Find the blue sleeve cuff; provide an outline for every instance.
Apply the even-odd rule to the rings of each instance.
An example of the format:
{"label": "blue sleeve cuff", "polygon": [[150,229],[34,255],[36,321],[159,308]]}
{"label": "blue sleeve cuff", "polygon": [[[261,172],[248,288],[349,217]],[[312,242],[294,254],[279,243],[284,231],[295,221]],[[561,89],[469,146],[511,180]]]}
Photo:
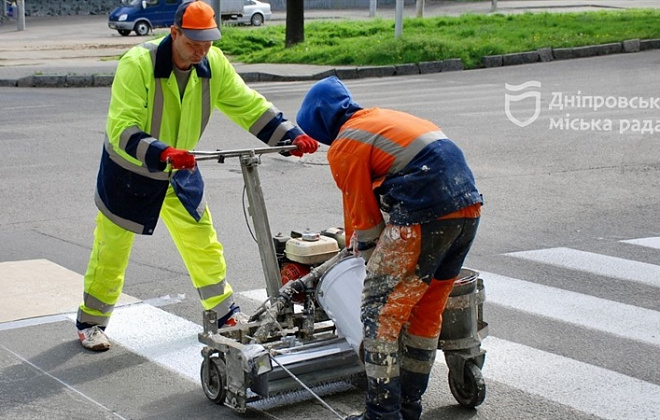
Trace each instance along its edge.
{"label": "blue sleeve cuff", "polygon": [[154,140],[150,145],[145,155],[145,164],[147,168],[150,172],[156,172],[165,170],[167,166],[166,162],[162,162],[160,159],[162,152],[169,146],[163,142],[158,140]]}

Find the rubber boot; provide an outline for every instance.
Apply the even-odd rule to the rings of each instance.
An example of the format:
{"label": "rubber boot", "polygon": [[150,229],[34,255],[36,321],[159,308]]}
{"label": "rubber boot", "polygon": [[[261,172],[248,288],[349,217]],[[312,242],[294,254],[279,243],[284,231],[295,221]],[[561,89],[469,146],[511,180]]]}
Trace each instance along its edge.
{"label": "rubber boot", "polygon": [[[419,420],[422,412],[422,396],[426,391],[430,377],[430,373],[434,364],[437,347],[437,339],[421,339],[417,337],[411,337],[405,332],[402,337],[401,361],[400,377],[402,389],[402,394],[401,413],[403,420]],[[426,344],[426,349],[410,346],[413,344],[422,345]]]}
{"label": "rubber boot", "polygon": [[401,391],[399,371],[398,343],[389,343],[377,340],[365,340],[364,356],[367,379],[367,389],[365,399],[365,411],[362,415],[346,417],[352,420],[401,420]]}
{"label": "rubber boot", "polygon": [[366,395],[366,411],[360,414],[347,416],[345,420],[402,420],[401,413],[401,400],[400,396],[393,393],[400,389],[400,382],[399,378],[391,379],[387,382],[380,380],[376,380],[372,378],[368,378],[368,389]]}
{"label": "rubber boot", "polygon": [[429,289],[415,307],[412,312],[409,325],[403,329],[400,339],[400,345],[401,365],[400,372],[402,395],[401,412],[403,420],[419,420],[422,412],[422,397],[428,386],[431,371],[435,360],[442,321],[442,313],[447,303],[455,279],[441,281],[433,280]]}
{"label": "rubber boot", "polygon": [[422,410],[422,406],[421,399],[412,401],[408,401],[404,398],[402,401],[401,415],[403,420],[419,420],[421,416]]}

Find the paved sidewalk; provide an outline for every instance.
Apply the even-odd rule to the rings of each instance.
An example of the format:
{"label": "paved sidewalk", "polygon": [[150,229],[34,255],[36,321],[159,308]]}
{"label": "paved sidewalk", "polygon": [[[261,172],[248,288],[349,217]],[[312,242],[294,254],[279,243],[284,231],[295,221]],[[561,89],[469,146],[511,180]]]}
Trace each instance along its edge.
{"label": "paved sidewalk", "polygon": [[[58,17],[26,18],[26,30],[18,31],[14,21],[0,25],[0,86],[110,86],[117,63],[116,57],[132,46],[143,42],[146,38],[134,36],[123,37],[107,28],[107,16],[62,16]],[[453,60],[415,65],[389,66],[366,68],[278,64],[233,64],[246,81],[272,81],[315,80],[330,74],[337,74],[344,78],[377,77],[396,75],[415,74],[462,69],[462,64]],[[498,0],[497,13],[589,11],[617,8],[660,8],[660,0],[529,0],[525,1],[509,0]],[[611,45],[603,50],[595,50],[584,47],[579,51],[558,51],[559,57],[553,57],[553,51],[539,51],[516,57],[496,57],[486,65],[493,66],[597,55],[604,53],[628,52],[659,47],[656,41],[640,45]],[[492,13],[492,1],[472,2],[441,1],[429,3],[425,6],[424,16],[455,15],[466,13]],[[306,21],[317,19],[368,19],[368,10],[305,10]],[[394,8],[379,7],[377,16],[389,19],[394,19]],[[270,24],[285,22],[285,12],[275,12]],[[415,17],[415,6],[404,7],[404,17]],[[167,33],[168,29],[157,29],[156,34]]]}

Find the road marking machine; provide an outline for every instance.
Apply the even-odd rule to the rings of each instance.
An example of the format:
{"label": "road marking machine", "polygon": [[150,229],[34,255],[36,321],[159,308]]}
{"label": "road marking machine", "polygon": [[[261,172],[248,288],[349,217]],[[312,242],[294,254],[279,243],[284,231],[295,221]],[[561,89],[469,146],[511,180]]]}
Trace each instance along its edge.
{"label": "road marking machine", "polygon": [[[250,214],[263,268],[268,298],[250,318],[248,323],[218,329],[216,312],[206,310],[203,315],[203,330],[198,337],[205,346],[202,350],[201,382],[205,396],[218,404],[223,404],[244,413],[250,403],[296,392],[307,391],[338,417],[343,418],[318,396],[326,388],[339,383],[348,384],[342,390],[352,387],[363,387],[365,379],[364,366],[358,355],[363,333],[360,318],[360,303],[362,287],[366,272],[364,261],[347,250],[342,228],[331,228],[321,232],[291,232],[290,236],[272,236],[258,172],[262,154],[292,151],[294,146],[217,151],[194,151],[197,161],[213,160],[223,164],[227,158],[239,158]],[[484,402],[486,387],[481,371],[485,361],[485,350],[481,349],[481,342],[488,334],[488,324],[483,320],[484,286],[478,272],[464,268],[455,284],[443,315],[442,333],[437,347],[442,350],[449,370],[448,379],[451,393],[461,406],[473,408]]]}

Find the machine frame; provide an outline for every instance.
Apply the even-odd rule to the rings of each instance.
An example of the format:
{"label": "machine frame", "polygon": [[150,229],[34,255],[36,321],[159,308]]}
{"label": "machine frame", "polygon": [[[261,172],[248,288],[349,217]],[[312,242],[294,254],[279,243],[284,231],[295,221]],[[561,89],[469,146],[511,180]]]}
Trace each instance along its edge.
{"label": "machine frame", "polygon": [[[261,155],[271,153],[286,153],[296,146],[273,147],[219,151],[193,151],[197,161],[213,160],[223,164],[226,158],[239,157],[249,206],[248,211],[252,219],[264,275],[268,299],[250,319],[250,323],[218,329],[216,312],[206,310],[203,315],[203,331],[197,337],[205,346],[202,350],[201,382],[205,395],[217,404],[224,404],[240,412],[245,412],[249,403],[281,394],[330,387],[339,390],[365,386],[364,365],[351,345],[339,334],[332,320],[315,300],[315,286],[327,271],[346,258],[355,258],[345,248],[320,265],[312,267],[310,273],[297,280],[282,286],[281,274],[258,172]],[[481,343],[488,333],[488,324],[483,320],[484,286],[476,271],[464,269],[448,301],[438,347],[443,350],[448,367],[450,390],[460,405],[471,409],[484,402],[486,389],[481,370],[485,361],[485,350],[481,349]],[[302,293],[304,297],[303,305],[294,305],[293,296]]]}

